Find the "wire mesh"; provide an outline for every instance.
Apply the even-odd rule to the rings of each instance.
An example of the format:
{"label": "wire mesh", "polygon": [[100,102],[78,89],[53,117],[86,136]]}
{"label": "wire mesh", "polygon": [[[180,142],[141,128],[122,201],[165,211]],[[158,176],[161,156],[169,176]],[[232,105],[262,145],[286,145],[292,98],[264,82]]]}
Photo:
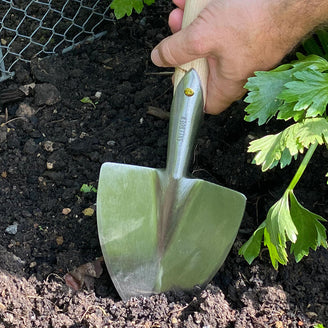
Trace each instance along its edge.
{"label": "wire mesh", "polygon": [[6,80],[14,75],[13,67],[19,61],[29,62],[36,57],[50,55],[56,53],[65,53],[86,42],[91,42],[104,35],[107,31],[100,31],[104,22],[113,20],[109,11],[109,0],[28,0],[0,0],[0,77],[0,82]]}

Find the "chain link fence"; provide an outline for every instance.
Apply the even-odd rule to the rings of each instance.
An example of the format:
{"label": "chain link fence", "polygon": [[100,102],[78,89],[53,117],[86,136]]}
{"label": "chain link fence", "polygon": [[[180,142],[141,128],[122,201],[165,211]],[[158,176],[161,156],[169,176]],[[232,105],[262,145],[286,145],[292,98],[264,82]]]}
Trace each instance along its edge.
{"label": "chain link fence", "polygon": [[86,42],[91,42],[104,35],[106,31],[102,29],[105,21],[113,21],[112,15],[109,11],[109,0],[16,0],[0,0],[0,68],[0,82],[12,77],[14,74],[14,65],[19,61],[29,62],[32,58],[59,53],[65,53]]}

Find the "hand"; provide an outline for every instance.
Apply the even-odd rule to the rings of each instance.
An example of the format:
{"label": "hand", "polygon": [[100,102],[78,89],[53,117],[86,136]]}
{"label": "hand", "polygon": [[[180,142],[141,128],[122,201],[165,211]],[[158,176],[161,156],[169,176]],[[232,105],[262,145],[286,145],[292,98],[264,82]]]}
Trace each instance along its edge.
{"label": "hand", "polygon": [[[155,65],[165,67],[176,67],[200,57],[207,58],[209,69],[207,100],[205,108],[206,113],[217,114],[224,110],[234,101],[241,98],[247,92],[243,87],[249,77],[253,75],[254,71],[270,69],[279,63],[286,54],[291,51],[304,35],[314,27],[314,22],[304,22],[303,10],[298,9],[307,1],[311,3],[311,0],[299,0],[299,4],[287,6],[287,2],[296,2],[287,0],[283,1],[255,0],[212,0],[193,23],[181,30],[185,0],[173,0],[178,8],[172,11],[169,17],[169,26],[174,34],[164,40],[152,51],[151,58]],[[303,15],[303,22],[299,16]]]}

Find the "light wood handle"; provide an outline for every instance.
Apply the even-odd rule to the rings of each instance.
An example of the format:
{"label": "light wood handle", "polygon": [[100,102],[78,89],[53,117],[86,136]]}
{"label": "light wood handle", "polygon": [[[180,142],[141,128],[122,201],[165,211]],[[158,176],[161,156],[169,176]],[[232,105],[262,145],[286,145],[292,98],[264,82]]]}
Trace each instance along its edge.
{"label": "light wood handle", "polygon": [[[192,68],[194,68],[198,74],[200,78],[202,85],[203,95],[206,99],[207,89],[208,67],[207,60],[204,58],[200,58],[176,68],[174,78],[174,90],[182,78],[183,78],[184,74]],[[201,11],[211,0],[186,0],[182,25],[182,29],[183,28],[189,25],[192,21],[196,19],[198,15]]]}

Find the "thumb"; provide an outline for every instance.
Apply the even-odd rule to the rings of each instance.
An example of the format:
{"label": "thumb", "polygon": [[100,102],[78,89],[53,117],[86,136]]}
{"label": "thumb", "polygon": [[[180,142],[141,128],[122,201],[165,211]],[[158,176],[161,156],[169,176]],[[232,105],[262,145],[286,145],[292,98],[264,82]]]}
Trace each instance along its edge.
{"label": "thumb", "polygon": [[159,43],[153,50],[151,54],[151,59],[156,66],[165,67],[176,67],[196,59],[208,56],[210,47],[207,43],[208,37],[202,34],[208,30],[207,26],[203,26],[207,23],[198,18],[190,24],[190,25],[168,37]]}

